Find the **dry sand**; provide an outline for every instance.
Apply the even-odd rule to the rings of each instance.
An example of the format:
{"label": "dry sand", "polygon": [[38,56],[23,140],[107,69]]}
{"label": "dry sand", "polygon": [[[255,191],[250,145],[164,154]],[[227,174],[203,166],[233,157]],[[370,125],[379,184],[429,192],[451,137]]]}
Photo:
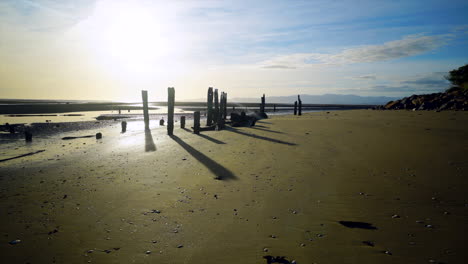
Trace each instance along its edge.
{"label": "dry sand", "polygon": [[[464,263],[468,258],[467,245],[468,201],[467,192],[468,112],[429,112],[356,110],[311,113],[301,116],[278,116],[258,122],[255,128],[236,128],[219,132],[211,131],[198,136],[177,127],[174,138],[165,135],[165,129],[157,128],[147,133],[140,129],[130,129],[126,134],[119,134],[119,125],[102,129],[104,139],[85,138],[66,141],[49,139],[46,145],[38,139],[26,147],[31,151],[46,148],[39,154],[0,163],[0,254],[4,263],[266,263],[264,255],[283,256],[298,263],[432,263]],[[377,229],[347,228],[337,221],[356,221],[369,223]],[[14,246],[8,243],[17,239],[22,241]],[[98,131],[85,131],[80,134],[91,134]]]}

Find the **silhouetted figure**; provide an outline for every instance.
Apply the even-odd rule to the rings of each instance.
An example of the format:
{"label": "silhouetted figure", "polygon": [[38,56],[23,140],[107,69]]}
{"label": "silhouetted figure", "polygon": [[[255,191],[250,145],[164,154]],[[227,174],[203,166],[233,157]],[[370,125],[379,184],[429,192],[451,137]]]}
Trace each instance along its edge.
{"label": "silhouetted figure", "polygon": [[260,112],[263,113],[265,112],[265,94],[263,94],[262,98],[261,96],[261,101]]}

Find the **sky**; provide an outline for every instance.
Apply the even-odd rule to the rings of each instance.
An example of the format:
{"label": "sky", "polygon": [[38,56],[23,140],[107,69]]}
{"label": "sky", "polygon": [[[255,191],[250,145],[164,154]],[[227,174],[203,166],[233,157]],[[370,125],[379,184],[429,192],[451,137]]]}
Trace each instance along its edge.
{"label": "sky", "polygon": [[208,87],[213,87],[228,93],[228,98],[242,97],[277,96],[300,94],[352,94],[364,96],[403,96],[444,91],[450,85],[443,77],[450,71],[468,63],[468,1],[397,1],[355,1],[235,0],[174,0],[170,1],[144,0],[0,0],[0,98],[35,99],[58,99],[134,101],[141,100],[141,90],[148,90],[150,102],[167,99],[167,87],[175,87],[177,100],[204,98]]}

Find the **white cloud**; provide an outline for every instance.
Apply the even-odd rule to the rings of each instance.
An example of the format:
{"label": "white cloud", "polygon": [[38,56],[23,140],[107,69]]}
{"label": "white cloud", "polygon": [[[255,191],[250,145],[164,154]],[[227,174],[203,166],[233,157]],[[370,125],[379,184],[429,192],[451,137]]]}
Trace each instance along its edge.
{"label": "white cloud", "polygon": [[263,68],[290,68],[307,67],[314,64],[343,65],[357,63],[365,63],[385,61],[418,55],[432,51],[446,44],[452,35],[447,34],[445,35],[433,35],[431,36],[417,35],[408,36],[400,40],[391,41],[380,45],[369,45],[345,49],[340,52],[334,54],[316,53],[301,53],[279,56],[263,62],[261,64]]}

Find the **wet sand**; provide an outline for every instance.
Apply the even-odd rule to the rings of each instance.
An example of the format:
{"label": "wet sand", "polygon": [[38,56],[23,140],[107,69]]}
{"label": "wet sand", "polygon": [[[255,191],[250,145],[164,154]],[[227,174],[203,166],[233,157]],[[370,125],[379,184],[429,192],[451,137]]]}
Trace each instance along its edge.
{"label": "wet sand", "polygon": [[[345,111],[308,113],[302,116],[277,116],[258,122],[254,128],[233,128],[218,132],[210,131],[197,135],[176,127],[174,137],[167,136],[164,128],[153,127],[146,132],[138,124],[122,135],[119,124],[78,133],[67,132],[59,136],[80,136],[102,131],[103,139],[85,138],[64,141],[59,138],[37,140],[16,150],[47,150],[37,154],[0,163],[0,254],[7,263],[187,263],[265,263],[264,255],[283,256],[298,263],[432,263],[463,263],[468,257],[466,250],[468,213],[468,163],[465,156],[468,151],[468,112],[385,111],[355,110]],[[22,241],[12,246],[9,242],[18,239]]]}

